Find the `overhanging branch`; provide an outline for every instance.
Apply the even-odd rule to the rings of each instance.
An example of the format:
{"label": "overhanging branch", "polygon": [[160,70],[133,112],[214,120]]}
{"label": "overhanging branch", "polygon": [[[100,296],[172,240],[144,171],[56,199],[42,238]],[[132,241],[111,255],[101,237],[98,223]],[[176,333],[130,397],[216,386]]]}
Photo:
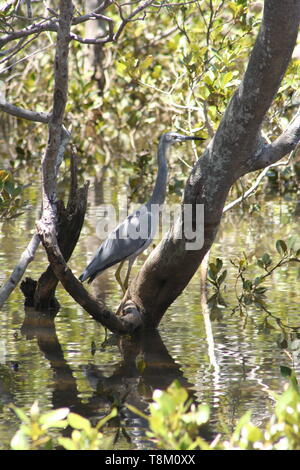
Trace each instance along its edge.
{"label": "overhanging branch", "polygon": [[273,142],[264,146],[255,154],[253,158],[249,159],[249,171],[252,171],[263,168],[277,162],[287,154],[294,150],[298,144],[300,140],[300,109],[294,118],[290,123],[286,130]]}
{"label": "overhanging branch", "polygon": [[0,94],[0,110],[7,113],[19,118],[25,119],[31,121],[44,123],[48,123],[50,118],[50,114],[42,112],[37,112],[23,109],[23,108],[18,107],[11,104],[5,99],[4,95],[1,91]]}

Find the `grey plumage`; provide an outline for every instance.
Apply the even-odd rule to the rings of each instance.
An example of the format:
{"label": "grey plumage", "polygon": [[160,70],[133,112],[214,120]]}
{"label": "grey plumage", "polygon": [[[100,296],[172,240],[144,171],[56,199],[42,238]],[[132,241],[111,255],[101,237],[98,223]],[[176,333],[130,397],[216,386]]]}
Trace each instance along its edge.
{"label": "grey plumage", "polygon": [[149,201],[128,217],[115,228],[101,245],[85,270],[79,278],[83,282],[87,279],[89,284],[101,273],[110,267],[119,263],[121,264],[116,273],[117,280],[121,283],[120,276],[120,270],[124,262],[128,260],[128,268],[125,280],[123,285],[127,289],[130,270],[137,256],[149,246],[155,235],[158,223],[159,208],[164,202],[166,194],[167,176],[167,170],[166,155],[169,148],[173,143],[189,140],[203,140],[202,138],[185,136],[174,132],[169,132],[162,135],[159,140],[157,157],[158,165],[158,171],[156,180],[152,195]]}

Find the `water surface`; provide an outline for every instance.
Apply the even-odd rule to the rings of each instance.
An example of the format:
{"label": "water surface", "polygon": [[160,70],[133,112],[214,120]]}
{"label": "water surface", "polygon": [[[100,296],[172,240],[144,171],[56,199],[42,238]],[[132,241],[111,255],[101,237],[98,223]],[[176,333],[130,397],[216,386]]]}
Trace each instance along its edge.
{"label": "water surface", "polygon": [[[61,307],[55,320],[24,308],[22,295],[18,287],[6,303],[1,313],[0,350],[0,449],[7,449],[11,438],[19,425],[18,420],[6,405],[13,403],[28,410],[36,399],[43,411],[65,406],[96,421],[108,412],[113,404],[118,404],[120,412],[107,431],[115,436],[117,449],[143,449],[151,447],[144,434],[146,423],[125,408],[126,401],[145,411],[155,388],[165,388],[176,378],[189,388],[198,401],[209,403],[212,411],[210,433],[223,432],[226,425],[230,431],[246,410],[252,410],[254,423],[261,424],[269,417],[273,404],[269,391],[283,391],[285,382],[280,373],[280,365],[292,366],[299,375],[299,359],[297,347],[297,328],[300,324],[299,317],[298,268],[296,264],[285,265],[268,279],[266,299],[269,315],[252,306],[242,313],[236,310],[235,283],[236,273],[230,262],[242,256],[243,252],[252,257],[268,252],[276,256],[274,247],[277,239],[292,239],[299,248],[297,202],[276,197],[263,202],[259,212],[243,213],[240,208],[226,215],[211,254],[212,259],[221,257],[228,271],[223,297],[226,304],[206,313],[200,289],[200,273],[196,273],[186,290],[167,311],[156,335],[132,343],[126,338],[120,339],[106,333],[103,327],[97,323],[59,287],[57,294]],[[126,186],[114,191],[112,182],[107,180],[104,190],[91,187],[88,213],[79,243],[74,252],[70,265],[76,275],[80,274],[100,242],[94,231],[98,221],[103,214],[100,204],[104,202],[120,203],[126,195]],[[1,283],[6,279],[32,235],[35,221],[38,216],[38,208],[33,205],[20,217],[2,225],[0,243]],[[109,308],[115,309],[122,297],[114,278],[114,267],[94,282],[89,289],[104,300]],[[45,268],[46,258],[41,247],[26,274],[36,279]],[[148,253],[140,257],[134,268],[136,272]],[[214,293],[210,288],[208,297]]]}

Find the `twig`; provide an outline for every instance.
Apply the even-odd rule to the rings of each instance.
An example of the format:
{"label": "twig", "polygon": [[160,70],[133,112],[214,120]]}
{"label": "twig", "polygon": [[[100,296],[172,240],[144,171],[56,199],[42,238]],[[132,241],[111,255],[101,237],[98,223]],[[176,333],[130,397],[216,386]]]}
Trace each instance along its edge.
{"label": "twig", "polygon": [[[48,44],[48,45],[36,51],[35,51],[10,65],[4,69],[1,70],[1,73],[3,73],[12,68],[19,63],[20,63],[27,60],[33,56],[42,52],[48,48],[51,47],[53,47],[53,44]],[[13,54],[11,55],[14,55],[22,49],[24,49],[25,46],[32,41],[39,35],[37,33],[36,36],[33,38],[32,38],[29,40]],[[6,58],[1,61],[3,62],[8,60],[8,57],[7,56]],[[24,40],[21,40],[19,44],[24,42]]]}
{"label": "twig", "polygon": [[45,31],[52,31],[57,32],[57,20],[52,20],[43,21],[29,26],[21,30],[12,32],[7,34],[0,39],[0,48],[12,41],[17,39],[24,38],[31,35],[35,34],[39,34]]}
{"label": "twig", "polygon": [[283,165],[288,165],[290,161],[291,157],[291,155],[290,155],[287,161],[282,162],[278,162],[268,166],[260,173],[255,181],[251,187],[244,193],[238,198],[228,204],[224,207],[223,212],[224,213],[231,209],[238,204],[243,201],[251,195],[257,188],[262,180],[266,175],[270,168],[271,168]]}
{"label": "twig", "polygon": [[147,8],[152,2],[152,0],[148,0],[144,2],[137,8],[126,18],[123,17],[121,9],[121,6],[119,6],[119,12],[122,19],[122,21],[118,29],[113,38],[114,41],[117,41],[123,30],[128,22],[132,21],[134,17]]}

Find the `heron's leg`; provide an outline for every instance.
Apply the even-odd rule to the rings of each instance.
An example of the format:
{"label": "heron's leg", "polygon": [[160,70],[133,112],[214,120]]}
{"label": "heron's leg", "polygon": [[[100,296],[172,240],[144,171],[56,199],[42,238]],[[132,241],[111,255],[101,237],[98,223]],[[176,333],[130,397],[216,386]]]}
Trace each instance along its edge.
{"label": "heron's leg", "polygon": [[122,289],[123,293],[124,291],[124,287],[121,279],[120,272],[123,266],[125,261],[122,261],[119,265],[115,273],[115,277],[118,283]]}
{"label": "heron's leg", "polygon": [[123,286],[125,290],[123,292],[125,293],[128,288],[129,280],[129,278],[132,266],[134,262],[135,258],[134,259],[130,259],[129,257],[128,266],[128,267],[126,275]]}

